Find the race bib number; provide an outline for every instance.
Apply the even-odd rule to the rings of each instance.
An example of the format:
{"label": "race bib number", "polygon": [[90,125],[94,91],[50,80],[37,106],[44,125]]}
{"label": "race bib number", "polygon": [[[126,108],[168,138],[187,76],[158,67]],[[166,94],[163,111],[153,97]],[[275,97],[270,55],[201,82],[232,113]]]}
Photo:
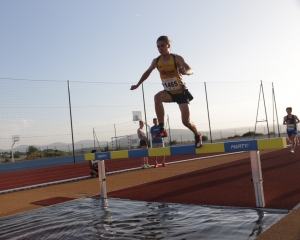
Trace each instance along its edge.
{"label": "race bib number", "polygon": [[163,79],[163,81],[162,85],[164,86],[164,90],[169,91],[176,90],[180,89],[180,86],[178,81],[177,78],[171,78],[167,79]]}
{"label": "race bib number", "polygon": [[295,129],[295,125],[293,124],[287,124],[287,130],[289,130],[290,131]]}

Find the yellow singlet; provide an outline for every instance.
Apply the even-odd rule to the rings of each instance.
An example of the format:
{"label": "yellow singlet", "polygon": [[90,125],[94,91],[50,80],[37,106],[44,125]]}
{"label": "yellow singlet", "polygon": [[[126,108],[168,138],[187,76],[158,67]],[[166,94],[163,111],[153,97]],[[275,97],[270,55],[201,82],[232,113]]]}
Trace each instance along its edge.
{"label": "yellow singlet", "polygon": [[160,56],[158,59],[157,64],[157,68],[160,74],[160,77],[162,81],[162,84],[165,90],[168,91],[173,94],[179,94],[183,92],[183,88],[184,84],[182,81],[181,75],[178,73],[175,62],[175,58],[173,54],[172,53],[169,61],[168,64],[164,65]]}

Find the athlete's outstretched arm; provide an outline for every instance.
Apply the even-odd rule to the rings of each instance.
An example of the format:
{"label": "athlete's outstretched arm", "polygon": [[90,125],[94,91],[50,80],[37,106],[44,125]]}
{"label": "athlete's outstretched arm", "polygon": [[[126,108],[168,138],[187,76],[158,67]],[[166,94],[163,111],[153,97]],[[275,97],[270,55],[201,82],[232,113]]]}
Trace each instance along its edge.
{"label": "athlete's outstretched arm", "polygon": [[176,55],[176,63],[178,67],[178,71],[183,75],[192,75],[193,73],[193,71],[191,67],[187,64],[183,58],[184,57],[182,57],[178,55]]}
{"label": "athlete's outstretched arm", "polygon": [[150,66],[144,73],[137,84],[136,85],[132,85],[130,89],[131,90],[133,90],[139,87],[139,85],[143,83],[150,75],[152,71],[156,68],[156,59],[154,59],[151,64]]}

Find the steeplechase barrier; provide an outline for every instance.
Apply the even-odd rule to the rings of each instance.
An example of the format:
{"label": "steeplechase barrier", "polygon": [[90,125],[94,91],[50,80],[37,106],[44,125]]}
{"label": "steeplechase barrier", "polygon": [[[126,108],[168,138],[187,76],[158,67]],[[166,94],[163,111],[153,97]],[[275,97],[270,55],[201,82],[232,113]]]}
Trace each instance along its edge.
{"label": "steeplechase barrier", "polygon": [[256,204],[257,207],[264,207],[265,203],[262,182],[263,184],[260,156],[260,150],[280,149],[287,148],[286,138],[282,137],[280,138],[264,139],[252,140],[236,141],[207,144],[203,144],[201,148],[195,148],[194,145],[188,145],[174,146],[162,148],[140,149],[105,152],[98,152],[85,154],[85,160],[99,160],[98,163],[99,178],[101,197],[105,199],[107,198],[106,185],[106,177],[104,160],[124,158],[153,157],[158,156],[169,156],[193,154],[214,153],[222,153],[226,152],[230,153],[244,151],[250,152],[250,156],[252,173],[252,180],[254,185]]}

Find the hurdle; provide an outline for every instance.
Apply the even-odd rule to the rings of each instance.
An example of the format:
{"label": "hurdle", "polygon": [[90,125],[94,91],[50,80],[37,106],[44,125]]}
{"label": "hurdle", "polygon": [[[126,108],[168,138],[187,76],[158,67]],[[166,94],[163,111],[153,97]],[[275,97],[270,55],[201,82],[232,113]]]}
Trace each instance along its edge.
{"label": "hurdle", "polygon": [[252,173],[252,179],[254,186],[256,205],[256,207],[265,207],[265,202],[264,198],[262,172],[260,158],[260,151],[263,150],[280,149],[287,148],[286,139],[284,136],[279,138],[265,139],[260,139],[237,141],[223,142],[208,144],[204,144],[199,148],[195,148],[194,145],[182,145],[163,148],[140,149],[132,150],[126,150],[106,152],[98,152],[85,154],[85,160],[98,160],[99,181],[100,185],[101,198],[107,199],[106,186],[106,178],[104,161],[112,159],[127,158],[152,157],[159,156],[169,156],[193,154],[213,153],[236,152],[250,152],[251,167]]}

